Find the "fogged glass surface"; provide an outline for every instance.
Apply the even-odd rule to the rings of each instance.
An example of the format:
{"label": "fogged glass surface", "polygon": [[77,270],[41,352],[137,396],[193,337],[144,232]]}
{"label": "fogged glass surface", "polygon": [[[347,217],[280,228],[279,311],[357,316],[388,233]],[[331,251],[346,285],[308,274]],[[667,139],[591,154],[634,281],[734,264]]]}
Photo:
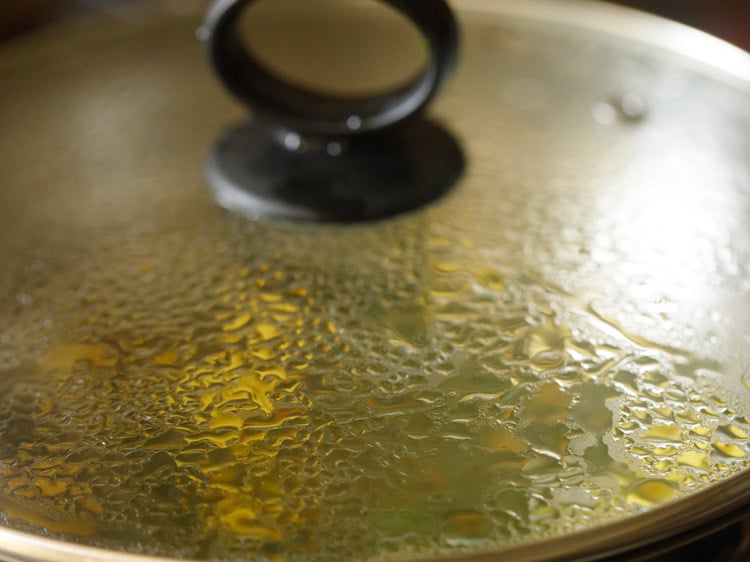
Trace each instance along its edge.
{"label": "fogged glass surface", "polygon": [[431,113],[461,138],[469,166],[453,193],[429,209],[391,220],[360,225],[322,226],[253,222],[216,209],[202,181],[203,153],[220,129],[243,116],[216,86],[191,35],[195,20],[177,17],[135,28],[111,23],[76,37],[50,34],[35,51],[20,43],[1,51],[0,160],[0,514],[3,526],[79,543],[135,552],[216,560],[341,560],[420,557],[525,544],[626,518],[709,487],[747,469],[750,422],[747,382],[750,298],[750,106],[747,93],[702,76],[675,57],[591,34],[472,12],[461,14],[464,42],[461,68]]}

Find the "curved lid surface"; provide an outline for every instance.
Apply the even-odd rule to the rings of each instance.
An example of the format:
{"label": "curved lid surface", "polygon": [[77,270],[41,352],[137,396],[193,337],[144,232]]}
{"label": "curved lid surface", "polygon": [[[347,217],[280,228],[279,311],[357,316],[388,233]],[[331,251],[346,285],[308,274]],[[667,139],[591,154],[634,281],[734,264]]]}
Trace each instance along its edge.
{"label": "curved lid surface", "polygon": [[[201,178],[204,151],[221,127],[243,118],[212,79],[192,35],[198,15],[153,15],[138,24],[99,22],[19,42],[0,51],[0,123],[0,256],[0,482],[1,554],[71,560],[81,545],[147,555],[197,559],[326,560],[427,558],[504,551],[509,558],[592,557],[648,542],[734,512],[747,504],[750,420],[750,158],[750,62],[739,51],[684,28],[604,6],[575,3],[575,22],[546,2],[455,2],[464,38],[458,73],[430,111],[460,139],[468,159],[467,172],[451,194],[429,208],[390,220],[362,225],[306,225],[247,221],[215,208]],[[685,38],[678,52],[659,44],[649,26]],[[723,70],[688,54],[693,45],[722,54]]]}

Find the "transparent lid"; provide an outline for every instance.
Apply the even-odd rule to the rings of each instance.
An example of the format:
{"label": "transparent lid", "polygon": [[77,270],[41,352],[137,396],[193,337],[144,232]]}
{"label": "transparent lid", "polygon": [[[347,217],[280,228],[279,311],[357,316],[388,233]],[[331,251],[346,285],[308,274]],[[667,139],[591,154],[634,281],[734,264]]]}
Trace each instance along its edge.
{"label": "transparent lid", "polygon": [[[468,160],[465,173],[453,191],[431,207],[396,218],[356,225],[313,225],[245,220],[215,207],[202,178],[204,152],[219,130],[243,116],[211,76],[192,34],[200,15],[153,11],[136,23],[95,20],[10,43],[0,50],[0,178],[0,522],[1,551],[23,558],[41,550],[51,559],[75,559],[63,543],[172,558],[287,560],[418,559],[504,551],[509,559],[612,552],[702,524],[747,502],[750,420],[750,62],[737,50],[673,24],[605,6],[518,1],[453,3],[463,31],[458,71],[430,114],[458,136]],[[712,67],[687,52],[718,53],[725,68]],[[677,37],[684,53],[659,45],[662,37]]]}

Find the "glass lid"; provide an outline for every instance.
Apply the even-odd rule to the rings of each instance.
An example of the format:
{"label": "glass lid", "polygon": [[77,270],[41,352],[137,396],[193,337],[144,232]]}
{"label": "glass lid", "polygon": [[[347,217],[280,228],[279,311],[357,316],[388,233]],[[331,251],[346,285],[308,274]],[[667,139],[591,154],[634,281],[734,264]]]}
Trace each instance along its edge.
{"label": "glass lid", "polygon": [[248,219],[217,207],[202,177],[206,151],[221,130],[246,116],[214,79],[194,35],[204,8],[175,10],[176,3],[153,4],[128,22],[94,18],[14,40],[0,48],[0,256],[0,555],[22,560],[128,559],[128,554],[187,559],[299,561],[465,559],[582,559],[620,553],[739,513],[750,495],[750,58],[728,45],[677,25],[599,3],[453,1],[462,50],[454,75],[428,113],[460,143],[467,164],[452,190],[430,206],[395,217],[357,224],[322,224]]}

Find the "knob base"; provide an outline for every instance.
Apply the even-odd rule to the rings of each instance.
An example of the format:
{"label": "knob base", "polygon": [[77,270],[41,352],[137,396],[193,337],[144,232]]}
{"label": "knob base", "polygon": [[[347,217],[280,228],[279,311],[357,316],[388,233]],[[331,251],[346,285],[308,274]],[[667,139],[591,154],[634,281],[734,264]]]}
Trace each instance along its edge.
{"label": "knob base", "polygon": [[307,221],[348,222],[378,219],[415,209],[435,200],[446,193],[460,175],[464,166],[463,154],[458,144],[450,134],[438,124],[416,116],[402,123],[396,128],[341,139],[316,137],[307,139],[293,133],[283,133],[256,120],[229,130],[218,141],[208,159],[207,177],[216,199],[221,206],[253,218],[278,218]]}

